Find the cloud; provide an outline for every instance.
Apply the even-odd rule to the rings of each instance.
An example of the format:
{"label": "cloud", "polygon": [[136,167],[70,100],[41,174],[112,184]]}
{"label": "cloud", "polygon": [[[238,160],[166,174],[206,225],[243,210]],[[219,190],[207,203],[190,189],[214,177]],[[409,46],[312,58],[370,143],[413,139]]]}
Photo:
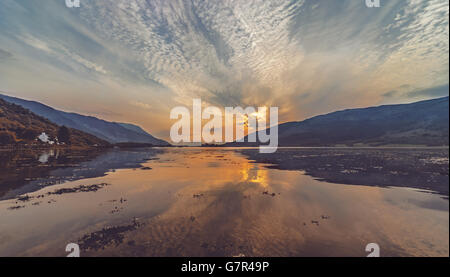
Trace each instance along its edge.
{"label": "cloud", "polygon": [[433,87],[423,88],[416,88],[409,85],[403,85],[394,90],[389,91],[383,94],[383,97],[387,98],[388,100],[399,99],[403,100],[408,99],[414,99],[418,98],[422,99],[427,98],[435,98],[449,95],[449,84],[444,84],[446,85],[441,85]]}
{"label": "cloud", "polygon": [[36,38],[28,33],[27,35],[23,36],[19,36],[18,39],[32,47],[36,49],[40,50],[53,57],[58,59],[63,62],[69,65],[76,63],[77,65],[82,66],[86,69],[95,71],[102,74],[107,74],[107,73],[102,66],[97,64],[82,57],[75,52],[75,50],[69,50],[63,45],[58,42],[54,41],[50,42],[45,42]]}
{"label": "cloud", "polygon": [[137,107],[144,109],[146,109],[151,110],[152,108],[153,107],[149,104],[141,102],[135,101],[131,101],[130,104]]}
{"label": "cloud", "polygon": [[[190,106],[193,98],[201,98],[205,103],[220,106],[270,105],[279,107],[281,121],[296,120],[344,108],[374,105],[390,100],[401,101],[442,95],[449,78],[448,66],[449,54],[448,0],[428,0],[382,1],[381,8],[367,8],[364,1],[294,0],[290,1],[268,0],[189,0],[118,0],[84,1],[79,9],[68,9],[60,0],[50,0],[45,3],[29,0],[18,1],[4,0],[0,2],[0,40],[4,49],[14,49],[14,60],[5,67],[0,64],[0,82],[7,88],[24,93],[35,99],[52,99],[56,104],[68,106],[65,97],[78,102],[73,105],[91,111],[97,104],[126,117],[127,121],[137,120],[150,129],[169,127],[168,112],[173,106],[182,104]],[[143,109],[142,115],[126,112],[136,107]],[[24,83],[24,78],[33,82],[32,86]]]}
{"label": "cloud", "polygon": [[5,50],[0,49],[0,61],[5,61],[12,58],[14,56],[11,53]]}
{"label": "cloud", "polygon": [[410,97],[431,97],[435,98],[437,97],[448,96],[449,94],[449,83],[445,85],[439,86],[425,89],[417,90],[412,91],[406,94]]}

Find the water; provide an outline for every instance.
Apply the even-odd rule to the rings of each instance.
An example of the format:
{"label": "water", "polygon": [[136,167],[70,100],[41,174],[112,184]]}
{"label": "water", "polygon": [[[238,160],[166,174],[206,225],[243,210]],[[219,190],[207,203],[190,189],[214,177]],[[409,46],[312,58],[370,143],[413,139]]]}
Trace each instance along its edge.
{"label": "water", "polygon": [[[375,179],[343,179],[339,176],[358,175],[356,169],[342,161],[344,168],[333,174],[322,175],[310,168],[283,168],[282,164],[274,166],[269,156],[256,163],[257,149],[197,148],[164,148],[158,149],[109,150],[105,152],[91,153],[64,151],[48,151],[32,153],[1,153],[0,186],[0,256],[66,256],[65,246],[72,242],[80,244],[82,256],[366,256],[365,248],[368,243],[378,243],[382,256],[449,256],[448,150],[425,150],[396,153],[386,149],[383,155],[430,161],[432,172],[424,171],[432,182],[421,188],[411,180],[412,188],[403,183],[394,187],[381,178],[379,184],[373,183]],[[278,158],[295,157],[302,160],[330,153],[339,160],[326,159],[329,163],[338,164],[344,154],[328,149],[280,149]],[[390,164],[371,152],[363,153],[371,160],[379,159],[382,164]],[[372,166],[381,172],[397,176],[403,173]],[[427,189],[434,181],[439,183],[440,189],[434,191]],[[441,172],[446,165],[448,175],[440,180]],[[346,150],[360,154],[361,150]],[[346,183],[335,182],[334,177]]]}

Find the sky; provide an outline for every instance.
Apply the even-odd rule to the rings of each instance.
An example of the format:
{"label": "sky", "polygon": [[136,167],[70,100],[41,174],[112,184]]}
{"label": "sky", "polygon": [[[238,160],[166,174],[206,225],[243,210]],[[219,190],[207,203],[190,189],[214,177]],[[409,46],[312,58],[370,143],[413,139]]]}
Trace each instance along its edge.
{"label": "sky", "polygon": [[273,106],[279,108],[279,122],[298,121],[317,115],[343,109],[394,103],[405,103],[449,95],[449,0],[382,0],[379,8],[368,8],[363,0],[154,0],[81,0],[80,8],[68,8],[63,0],[0,0],[0,91],[5,94],[41,102],[61,110],[95,116],[103,119],[137,124],[155,136],[168,140],[171,125],[170,110],[177,106],[192,106],[193,98],[200,98],[205,106],[211,105],[219,107]]}

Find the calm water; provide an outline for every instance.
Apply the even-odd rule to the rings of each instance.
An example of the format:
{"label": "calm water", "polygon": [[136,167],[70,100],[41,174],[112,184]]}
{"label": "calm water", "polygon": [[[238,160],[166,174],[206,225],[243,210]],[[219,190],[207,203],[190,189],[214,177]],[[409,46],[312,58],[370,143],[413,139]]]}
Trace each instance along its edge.
{"label": "calm water", "polygon": [[[378,243],[382,256],[449,256],[449,205],[448,196],[421,189],[413,189],[404,184],[399,187],[352,185],[327,182],[306,174],[300,170],[281,170],[267,164],[253,162],[240,150],[216,148],[212,149],[184,148],[179,149],[114,150],[104,153],[70,153],[50,151],[39,153],[3,153],[0,183],[0,256],[66,256],[65,246],[72,242],[80,244],[82,256],[322,256],[366,256],[365,247],[368,243]],[[436,161],[448,164],[448,158]],[[302,149],[297,149],[298,153],[300,158]]]}

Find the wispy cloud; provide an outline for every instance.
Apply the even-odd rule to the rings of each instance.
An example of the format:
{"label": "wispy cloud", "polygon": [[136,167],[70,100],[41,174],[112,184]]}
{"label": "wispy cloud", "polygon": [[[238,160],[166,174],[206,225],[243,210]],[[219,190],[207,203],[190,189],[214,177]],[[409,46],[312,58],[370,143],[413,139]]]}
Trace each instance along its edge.
{"label": "wispy cloud", "polygon": [[[0,86],[32,96],[37,100],[52,93],[56,95],[82,94],[81,99],[90,99],[89,104],[80,100],[76,106],[80,109],[92,110],[96,103],[102,103],[104,110],[109,104],[114,113],[128,116],[127,121],[137,120],[149,129],[168,127],[168,109],[177,104],[191,104],[192,98],[202,98],[205,102],[220,106],[239,105],[279,105],[281,121],[299,120],[309,116],[343,108],[428,98],[442,93],[425,93],[425,88],[448,87],[449,9],[447,0],[382,1],[381,8],[367,8],[363,1],[343,0],[294,0],[290,1],[268,0],[115,0],[83,1],[80,9],[67,9],[62,1],[52,0],[44,2],[3,0],[0,4],[0,38],[3,49],[14,49],[15,63],[9,62],[8,70],[0,65]],[[149,120],[147,115],[130,115],[126,111],[137,107],[152,113],[159,121]],[[33,93],[22,82],[25,75],[35,82]],[[57,103],[64,105],[63,96]],[[0,62],[5,55],[0,52]],[[42,68],[38,73],[32,68]]]}
{"label": "wispy cloud", "polygon": [[5,50],[0,49],[0,61],[4,61],[8,59],[10,59],[14,56],[11,53]]}
{"label": "wispy cloud", "polygon": [[68,65],[75,63],[80,66],[82,66],[86,69],[95,71],[99,73],[106,74],[108,73],[103,69],[103,66],[99,65],[80,56],[73,50],[69,50],[64,46],[55,41],[51,42],[45,42],[34,37],[30,34],[23,36],[18,36],[18,39],[28,45],[44,52],[52,57],[56,58],[60,61],[65,63]]}

